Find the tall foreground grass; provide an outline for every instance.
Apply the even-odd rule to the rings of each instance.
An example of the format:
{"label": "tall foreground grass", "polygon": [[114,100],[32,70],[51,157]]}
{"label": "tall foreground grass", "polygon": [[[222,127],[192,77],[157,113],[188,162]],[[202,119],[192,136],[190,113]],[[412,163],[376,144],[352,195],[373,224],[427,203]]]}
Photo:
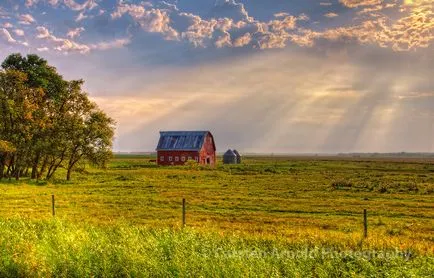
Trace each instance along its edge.
{"label": "tall foreground grass", "polygon": [[155,229],[119,224],[96,226],[85,224],[74,224],[61,220],[33,221],[21,219],[7,220],[0,220],[0,277],[173,277],[311,277],[430,277],[434,271],[434,258],[426,254],[422,255],[394,250],[364,250],[362,246],[358,249],[334,249],[330,246],[316,246],[308,244],[286,243],[282,241],[232,235],[226,236],[211,232],[206,233],[188,229]]}

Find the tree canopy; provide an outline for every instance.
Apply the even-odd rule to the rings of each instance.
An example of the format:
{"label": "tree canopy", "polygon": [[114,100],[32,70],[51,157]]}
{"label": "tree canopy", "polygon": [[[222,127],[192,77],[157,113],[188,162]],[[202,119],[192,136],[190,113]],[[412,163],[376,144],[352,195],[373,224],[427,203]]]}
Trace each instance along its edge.
{"label": "tree canopy", "polygon": [[69,180],[74,169],[84,162],[88,162],[103,167],[111,155],[111,150],[114,133],[114,121],[109,117],[93,102],[89,98],[82,88],[84,80],[77,80],[67,81],[58,73],[55,67],[49,65],[47,61],[35,55],[24,57],[20,54],[12,54],[2,63],[0,71],[0,177],[14,177],[18,179],[22,176],[27,174],[34,179],[46,178],[50,179],[60,167],[66,169],[66,178]]}

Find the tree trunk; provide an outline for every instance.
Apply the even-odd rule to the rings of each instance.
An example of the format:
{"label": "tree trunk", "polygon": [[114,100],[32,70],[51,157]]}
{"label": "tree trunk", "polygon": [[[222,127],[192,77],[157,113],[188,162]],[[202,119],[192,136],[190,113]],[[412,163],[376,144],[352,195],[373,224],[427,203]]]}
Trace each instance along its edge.
{"label": "tree trunk", "polygon": [[33,162],[32,168],[31,179],[36,179],[38,174],[37,171],[38,173],[38,166],[40,158],[40,154],[38,153],[36,156],[35,160]]}
{"label": "tree trunk", "polygon": [[20,172],[21,170],[17,168],[15,171],[15,179],[18,181],[20,178]]}
{"label": "tree trunk", "polygon": [[42,175],[45,173],[47,166],[48,162],[48,158],[46,157],[43,161],[40,171],[37,174],[36,180],[37,178],[37,180],[41,179]]}
{"label": "tree trunk", "polygon": [[67,175],[66,180],[69,181],[71,180],[72,167],[70,168],[68,168],[67,173]]}
{"label": "tree trunk", "polygon": [[66,176],[67,181],[70,181],[71,179],[71,174],[73,169],[75,165],[79,160],[79,158],[75,160],[70,160],[70,162],[68,163],[67,174],[67,178]]}
{"label": "tree trunk", "polygon": [[52,171],[55,166],[55,162],[52,162],[48,170],[46,178],[48,181],[51,177],[53,172]]}
{"label": "tree trunk", "polygon": [[0,180],[4,178],[5,162],[5,155],[0,155]]}
{"label": "tree trunk", "polygon": [[15,156],[11,156],[10,159],[7,169],[6,174],[9,178],[10,179],[14,170]]}

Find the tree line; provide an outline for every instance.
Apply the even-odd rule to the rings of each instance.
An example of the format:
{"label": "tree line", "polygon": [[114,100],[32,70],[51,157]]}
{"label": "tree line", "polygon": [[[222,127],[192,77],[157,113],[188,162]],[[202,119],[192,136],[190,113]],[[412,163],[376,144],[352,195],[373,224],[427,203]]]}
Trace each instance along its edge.
{"label": "tree line", "polygon": [[114,134],[114,121],[103,112],[88,96],[83,90],[83,80],[77,80],[67,81],[58,73],[56,68],[49,65],[47,61],[36,55],[29,55],[25,57],[20,54],[12,54],[6,58],[1,65],[0,74],[0,178],[12,178],[19,179],[24,176],[34,179],[51,179],[58,169],[65,169],[66,179],[70,180],[73,171],[81,168],[87,163],[103,167],[111,156],[112,143]]}

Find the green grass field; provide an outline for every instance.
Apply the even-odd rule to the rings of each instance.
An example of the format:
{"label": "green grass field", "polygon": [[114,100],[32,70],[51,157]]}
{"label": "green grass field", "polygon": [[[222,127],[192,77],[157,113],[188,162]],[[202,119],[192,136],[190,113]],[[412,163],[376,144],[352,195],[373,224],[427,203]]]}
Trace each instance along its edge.
{"label": "green grass field", "polygon": [[[106,170],[87,168],[81,173],[76,173],[72,182],[57,180],[36,183],[31,181],[3,181],[0,185],[0,244],[3,248],[0,257],[0,276],[108,276],[112,274],[140,276],[260,276],[327,277],[339,272],[341,276],[386,276],[429,277],[434,271],[434,161],[387,159],[362,159],[314,157],[249,157],[242,165],[226,166],[221,165],[214,169],[197,167],[157,167],[146,156],[117,156]],[[391,252],[411,255],[369,259],[361,256],[321,256],[316,252],[331,250],[338,252]],[[181,205],[183,197],[187,200],[187,229],[181,229],[182,212]],[[363,239],[363,208],[368,210],[368,239]],[[51,193],[56,197],[56,220],[51,217]],[[290,252],[314,252],[314,256],[286,256]]]}

